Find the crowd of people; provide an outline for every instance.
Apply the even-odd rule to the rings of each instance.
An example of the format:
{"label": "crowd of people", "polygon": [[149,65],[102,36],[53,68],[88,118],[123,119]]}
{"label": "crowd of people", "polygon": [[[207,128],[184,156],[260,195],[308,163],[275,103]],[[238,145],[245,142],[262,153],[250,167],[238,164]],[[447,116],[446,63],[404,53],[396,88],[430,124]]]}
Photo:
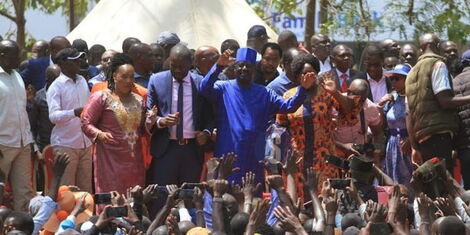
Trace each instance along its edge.
{"label": "crowd of people", "polygon": [[2,234],[327,234],[470,234],[470,190],[470,172],[466,170],[470,163],[470,49],[460,54],[457,44],[430,33],[421,36],[417,45],[389,39],[366,45],[359,59],[347,44],[334,44],[326,34],[313,34],[310,48],[305,48],[291,31],[280,32],[277,42],[270,42],[264,26],[256,25],[248,29],[246,47],[231,38],[219,45],[208,45],[190,49],[174,32],[162,32],[155,43],[147,44],[134,37],[125,38],[121,48],[107,48],[98,44],[89,47],[86,41],[78,38],[72,42],[62,36],[33,43],[31,58],[21,62],[19,45],[13,40],[0,40],[0,193]]}

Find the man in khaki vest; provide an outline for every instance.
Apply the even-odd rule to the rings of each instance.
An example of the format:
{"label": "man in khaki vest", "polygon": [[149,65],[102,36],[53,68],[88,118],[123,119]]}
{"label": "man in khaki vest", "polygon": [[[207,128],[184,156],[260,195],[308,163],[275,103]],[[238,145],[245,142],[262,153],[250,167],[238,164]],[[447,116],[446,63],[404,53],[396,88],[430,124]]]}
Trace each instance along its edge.
{"label": "man in khaki vest", "polygon": [[446,159],[448,171],[452,169],[451,155],[453,147],[452,139],[458,128],[458,118],[456,112],[456,108],[466,104],[470,104],[470,96],[454,97],[451,84],[449,73],[444,62],[444,58],[439,55],[439,44],[440,40],[435,34],[426,34],[420,37],[420,47],[423,53],[419,58],[417,63],[408,74],[406,82],[406,90],[407,102],[409,110],[407,117],[407,127],[410,134],[410,141],[414,149],[419,152],[422,157],[422,162],[434,157]]}

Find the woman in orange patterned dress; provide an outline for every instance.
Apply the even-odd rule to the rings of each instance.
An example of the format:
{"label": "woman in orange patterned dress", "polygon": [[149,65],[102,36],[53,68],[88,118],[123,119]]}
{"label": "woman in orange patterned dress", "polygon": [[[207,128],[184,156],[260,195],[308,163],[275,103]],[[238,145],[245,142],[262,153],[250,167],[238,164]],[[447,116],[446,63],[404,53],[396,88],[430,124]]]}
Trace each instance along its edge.
{"label": "woman in orange patterned dress", "polygon": [[[354,121],[351,117],[358,113],[359,109],[356,109],[353,101],[349,99],[338,91],[334,82],[329,73],[324,73],[318,77],[317,81],[320,85],[308,91],[307,98],[304,103],[295,113],[287,114],[277,114],[277,121],[280,125],[288,127],[292,138],[291,142],[294,150],[298,151],[303,159],[303,169],[312,166],[319,174],[319,183],[324,181],[328,178],[337,178],[340,176],[337,168],[326,164],[324,157],[328,154],[335,154],[335,148],[334,131],[337,125],[349,125],[349,123]],[[305,54],[294,59],[292,63],[292,69],[296,77],[299,78],[309,73],[313,73],[317,74],[320,66],[318,60],[310,54]],[[292,88],[284,93],[284,98],[289,98],[295,94],[297,88]]]}

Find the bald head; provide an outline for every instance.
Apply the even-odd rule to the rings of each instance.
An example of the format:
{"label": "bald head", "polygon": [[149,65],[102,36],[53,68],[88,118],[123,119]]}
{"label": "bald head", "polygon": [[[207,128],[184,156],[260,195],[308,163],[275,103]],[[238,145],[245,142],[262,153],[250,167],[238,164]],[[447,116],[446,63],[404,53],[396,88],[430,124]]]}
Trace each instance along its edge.
{"label": "bald head", "polygon": [[319,60],[324,61],[327,59],[330,54],[331,46],[331,42],[328,36],[323,34],[316,34],[311,37],[310,43],[311,41],[311,51]]}
{"label": "bald head", "polygon": [[153,54],[149,45],[145,43],[136,43],[131,45],[129,49],[128,54],[132,59],[134,63],[134,68],[136,73],[140,75],[147,75],[151,73],[154,69],[155,65],[155,58]]}
{"label": "bald head", "polygon": [[357,95],[361,96],[364,101],[368,96],[369,90],[369,86],[366,80],[362,79],[354,79],[351,83],[349,89],[349,90],[353,95]]}
{"label": "bald head", "polygon": [[63,49],[72,47],[71,46],[71,45],[67,38],[66,38],[63,36],[57,36],[53,38],[52,38],[49,44],[50,48],[50,52],[52,60],[54,60],[58,52],[62,50]]}
{"label": "bald head", "polygon": [[416,64],[419,53],[418,48],[413,44],[407,43],[402,46],[400,52],[400,59],[402,63],[407,63],[413,66]]}
{"label": "bald head", "polygon": [[11,73],[11,70],[18,68],[18,67],[20,63],[20,52],[18,44],[14,41],[10,40],[3,40],[1,41],[0,42],[0,67],[2,67],[5,72],[10,73]]}
{"label": "bald head", "polygon": [[447,62],[449,62],[453,60],[458,59],[458,48],[456,43],[452,41],[444,41],[440,43],[440,51],[441,55],[445,57]]}
{"label": "bald head", "polygon": [[438,36],[434,34],[430,33],[429,33],[422,35],[419,39],[419,44],[420,48],[423,52],[424,53],[434,53],[438,54],[439,53],[438,46],[440,42],[440,40]]}
{"label": "bald head", "polygon": [[47,56],[49,55],[49,44],[47,41],[43,40],[39,40],[35,42],[32,47],[32,58],[37,58]]}
{"label": "bald head", "polygon": [[379,45],[384,52],[386,56],[394,56],[398,58],[400,49],[400,47],[397,41],[393,39],[386,39],[382,41],[381,41]]}
{"label": "bald head", "polygon": [[198,69],[199,71],[202,75],[206,75],[212,67],[216,62],[219,57],[219,53],[218,51],[215,47],[209,46],[200,46],[195,52],[194,59],[195,65]]}
{"label": "bald head", "polygon": [[46,74],[46,89],[50,86],[55,79],[60,75],[61,71],[60,67],[58,65],[54,64],[51,65],[47,67],[45,72]]}
{"label": "bald head", "polygon": [[278,37],[278,43],[282,49],[283,51],[287,51],[289,48],[293,48],[297,47],[299,43],[298,42],[296,35],[291,31],[290,30],[286,30],[280,33]]}

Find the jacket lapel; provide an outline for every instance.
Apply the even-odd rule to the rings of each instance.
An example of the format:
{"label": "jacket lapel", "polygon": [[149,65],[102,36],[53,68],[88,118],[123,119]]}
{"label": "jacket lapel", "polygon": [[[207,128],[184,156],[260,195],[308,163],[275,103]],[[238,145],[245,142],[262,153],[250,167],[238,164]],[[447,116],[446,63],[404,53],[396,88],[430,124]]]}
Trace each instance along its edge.
{"label": "jacket lapel", "polygon": [[171,72],[168,72],[168,76],[165,79],[165,87],[169,94],[168,93],[165,97],[166,102],[165,100],[165,104],[166,103],[168,108],[167,113],[168,114],[172,113],[171,112],[172,102],[172,96],[173,86],[172,88],[173,82],[173,78]]}
{"label": "jacket lapel", "polygon": [[197,124],[199,120],[197,119],[198,115],[197,116],[198,108],[198,91],[194,78],[190,72],[190,78],[192,90],[192,108],[193,120],[194,130],[198,130],[198,124]]}

